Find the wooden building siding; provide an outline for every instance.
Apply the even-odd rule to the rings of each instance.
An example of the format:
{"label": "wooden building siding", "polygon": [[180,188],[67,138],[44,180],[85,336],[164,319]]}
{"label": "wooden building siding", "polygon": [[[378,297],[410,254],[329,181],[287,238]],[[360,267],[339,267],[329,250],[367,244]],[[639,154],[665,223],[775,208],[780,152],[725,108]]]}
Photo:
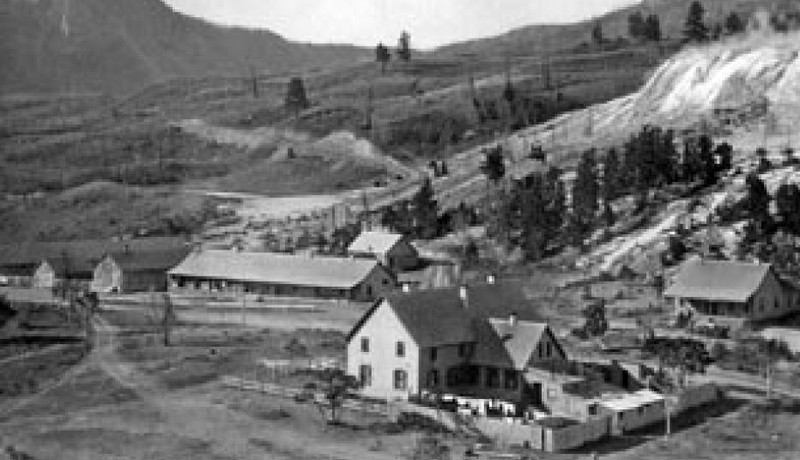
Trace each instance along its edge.
{"label": "wooden building siding", "polygon": [[365,302],[372,301],[395,289],[395,281],[386,270],[377,265],[363,281],[355,286],[346,289],[321,286],[302,286],[264,282],[245,282],[240,280],[220,278],[203,278],[181,275],[170,275],[169,288],[173,290],[249,293],[270,296],[304,297],[330,299],[342,299]]}
{"label": "wooden building siding", "polygon": [[123,269],[110,257],[106,257],[97,265],[93,273],[93,278],[91,286],[92,290],[96,292],[117,292],[124,293],[153,291],[162,292],[167,290],[168,282],[166,270],[162,269]]}
{"label": "wooden building siding", "polygon": [[[418,394],[420,387],[420,376],[419,372],[420,350],[410,334],[394,312],[384,300],[369,320],[347,344],[347,369],[349,375],[360,377],[362,366],[368,366],[371,381],[365,383],[361,391],[365,396],[390,400],[400,399],[405,400],[411,395]],[[405,388],[395,388],[395,374],[398,370],[405,372]],[[397,349],[399,343],[403,344],[403,356],[398,356]],[[366,340],[366,351],[362,351],[362,342]]]}
{"label": "wooden building siding", "polygon": [[37,288],[44,288],[51,289],[57,286],[57,280],[55,271],[51,265],[46,261],[44,261],[35,269],[32,280],[32,287]]}
{"label": "wooden building siding", "polygon": [[675,296],[669,298],[677,309],[685,305],[690,306],[699,313],[703,315],[746,319],[753,320],[762,320],[782,317],[792,312],[800,310],[800,299],[797,292],[779,281],[776,275],[770,270],[751,297],[744,302],[718,301],[700,298],[694,298]]}

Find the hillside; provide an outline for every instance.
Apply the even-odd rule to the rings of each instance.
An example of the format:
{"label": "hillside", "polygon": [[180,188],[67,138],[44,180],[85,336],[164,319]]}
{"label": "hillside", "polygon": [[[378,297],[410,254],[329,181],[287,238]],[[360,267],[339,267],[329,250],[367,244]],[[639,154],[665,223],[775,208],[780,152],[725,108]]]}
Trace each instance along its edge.
{"label": "hillside", "polygon": [[1,0],[0,5],[0,54],[3,64],[0,68],[0,92],[130,92],[152,83],[176,77],[211,75],[248,75],[251,67],[262,73],[274,73],[313,67],[328,67],[338,64],[355,62],[370,55],[366,50],[350,46],[323,46],[292,43],[271,32],[222,27],[183,15],[172,10],[159,0]]}
{"label": "hillside", "polygon": [[[602,25],[605,37],[610,40],[628,36],[628,16],[638,11],[644,15],[657,14],[660,19],[663,36],[668,39],[680,39],[683,35],[684,25],[689,7],[693,0],[654,0],[643,4],[617,10],[598,18],[573,24],[559,25],[534,25],[523,27],[495,37],[452,44],[438,48],[434,54],[442,56],[454,56],[464,54],[475,54],[481,56],[526,55],[551,53],[558,54],[562,51],[571,49],[590,41],[592,27],[598,22]],[[729,13],[735,11],[743,17],[747,17],[758,9],[773,9],[793,4],[792,0],[703,0],[708,23],[722,22]]]}
{"label": "hillside", "polygon": [[[584,148],[619,145],[646,115],[659,115],[660,98],[666,94],[703,99],[711,83],[727,80],[720,101],[737,92],[735,79],[761,58],[768,68],[776,55],[792,76],[791,52],[767,51],[753,61],[739,57],[753,55],[747,46],[718,57],[728,42],[687,50],[673,57],[682,46],[674,38],[657,47],[647,43],[629,43],[619,47],[572,47],[551,56],[551,85],[544,80],[540,56],[532,49],[511,58],[508,69],[501,55],[470,58],[437,54],[415,55],[410,63],[392,61],[384,74],[376,63],[367,61],[346,66],[310,69],[302,73],[311,107],[298,113],[285,110],[284,99],[289,75],[261,75],[254,93],[245,68],[233,69],[236,75],[174,78],[154,84],[125,98],[81,94],[43,95],[11,95],[0,98],[0,191],[7,199],[0,202],[0,239],[60,239],[95,233],[102,228],[110,235],[126,232],[169,232],[171,228],[192,228],[205,210],[196,193],[242,192],[270,200],[290,196],[300,201],[309,194],[360,204],[363,190],[374,208],[414,194],[421,175],[431,174],[430,161],[448,160],[449,175],[433,182],[443,208],[480,200],[486,189],[479,169],[483,146],[506,142],[514,175],[519,176],[538,166],[525,159],[531,144],[542,145],[552,163],[569,171]],[[154,194],[171,198],[159,213],[122,213],[112,218],[114,225],[99,225],[109,201],[95,194],[65,200],[72,189],[108,183],[133,197],[136,208],[149,209]],[[664,124],[672,119],[691,125],[703,117],[699,111],[696,117],[670,112],[648,121]],[[507,69],[516,91],[513,108],[503,97]],[[576,33],[587,24],[558,26],[578,42],[590,35]],[[371,127],[364,126],[368,95],[372,94]],[[74,225],[67,224],[77,211],[91,217]],[[755,86],[767,84],[772,71],[754,77]],[[776,100],[797,89],[788,79]],[[628,10],[606,16],[627,20]],[[154,0],[139,0],[136,5],[162,5]],[[709,81],[687,88],[705,74]],[[475,91],[470,91],[468,73],[474,77]],[[84,0],[84,5],[100,5],[99,0]],[[121,5],[122,0],[110,0],[105,6]],[[25,3],[31,11],[41,4]]]}

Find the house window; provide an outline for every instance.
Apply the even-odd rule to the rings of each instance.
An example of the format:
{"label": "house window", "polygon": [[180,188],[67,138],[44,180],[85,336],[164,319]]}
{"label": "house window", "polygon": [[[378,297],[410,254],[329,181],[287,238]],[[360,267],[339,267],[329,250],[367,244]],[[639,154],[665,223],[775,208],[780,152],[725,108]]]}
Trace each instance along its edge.
{"label": "house window", "polygon": [[428,387],[435,388],[439,387],[440,383],[440,377],[438,369],[434,369],[429,372],[428,377]]}
{"label": "house window", "polygon": [[494,367],[486,367],[485,370],[486,371],[485,378],[485,386],[488,388],[495,388],[499,387],[499,370]]}
{"label": "house window", "polygon": [[430,350],[430,361],[436,361],[438,356],[438,351],[436,347],[432,347]]}
{"label": "house window", "polygon": [[552,355],[552,344],[549,342],[547,342],[546,347],[546,355],[549,359]]}
{"label": "house window", "polygon": [[367,353],[365,352],[369,352],[369,338],[367,337],[362,337],[361,340],[361,351]]}
{"label": "house window", "polygon": [[396,356],[399,357],[404,357],[405,355],[405,346],[404,342],[400,341],[399,340],[396,344]]}
{"label": "house window", "polygon": [[407,390],[407,371],[400,369],[395,369],[394,372],[394,376],[393,380],[394,384],[394,390]]}
{"label": "house window", "polygon": [[372,381],[372,367],[369,365],[361,365],[359,368],[359,381],[362,387],[366,387],[371,385]]}
{"label": "house window", "polygon": [[518,376],[516,371],[512,370],[504,370],[504,385],[505,389],[514,390],[518,389]]}
{"label": "house window", "polygon": [[472,344],[468,343],[461,343],[458,347],[458,356],[462,358],[469,356],[472,352]]}
{"label": "house window", "polygon": [[596,404],[592,404],[588,406],[587,410],[589,415],[597,415],[598,409]]}
{"label": "house window", "polygon": [[779,302],[777,298],[775,298],[774,301],[774,307],[775,309],[779,309],[780,308],[779,306]]}

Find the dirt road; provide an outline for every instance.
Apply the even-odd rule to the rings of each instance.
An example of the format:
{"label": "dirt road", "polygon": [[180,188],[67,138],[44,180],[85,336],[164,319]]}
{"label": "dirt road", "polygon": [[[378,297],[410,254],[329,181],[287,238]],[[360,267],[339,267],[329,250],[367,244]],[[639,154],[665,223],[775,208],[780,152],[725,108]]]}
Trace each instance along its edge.
{"label": "dirt road", "polygon": [[[273,420],[257,419],[241,411],[230,409],[220,397],[221,393],[218,383],[172,391],[135,365],[120,358],[117,352],[118,329],[99,316],[94,322],[96,333],[96,346],[89,356],[59,381],[45,391],[5,408],[11,417],[0,423],[0,432],[6,445],[12,445],[40,459],[80,458],[84,460],[105,459],[122,459],[183,458],[218,460],[256,460],[341,459],[389,460],[397,457],[386,452],[376,452],[354,440],[321,434],[318,426],[310,430],[298,430],[295,420]],[[24,406],[47,405],[48,392],[75,380],[76,376],[86,372],[99,372],[132,395],[124,403],[81,408],[66,414],[48,416],[34,413],[12,414]],[[321,425],[321,420],[315,419],[307,422]],[[92,388],[84,388],[82,392],[93,392]]]}

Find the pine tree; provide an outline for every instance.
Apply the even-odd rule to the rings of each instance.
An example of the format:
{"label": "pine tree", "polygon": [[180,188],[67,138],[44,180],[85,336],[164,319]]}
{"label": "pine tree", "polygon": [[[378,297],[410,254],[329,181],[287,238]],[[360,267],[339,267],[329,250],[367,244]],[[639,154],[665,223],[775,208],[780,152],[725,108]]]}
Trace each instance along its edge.
{"label": "pine tree", "polygon": [[714,153],[717,159],[718,171],[723,172],[732,169],[732,163],[733,147],[729,144],[727,142],[723,142],[715,148]]}
{"label": "pine tree", "polygon": [[620,179],[621,181],[620,167],[618,155],[616,149],[612,148],[607,153],[603,164],[602,197],[604,202],[609,203],[619,197],[620,191]]}
{"label": "pine tree", "polygon": [[705,9],[701,3],[696,1],[691,4],[685,26],[684,34],[689,41],[702,42],[708,40],[709,36],[709,31],[704,22]]}
{"label": "pine tree", "polygon": [[547,225],[546,218],[546,204],[544,194],[544,180],[541,174],[534,174],[530,179],[525,189],[522,193],[522,215],[521,219],[522,223],[522,246],[526,259],[530,261],[538,261],[544,256],[547,244],[547,240],[545,230]]}
{"label": "pine tree", "polygon": [[701,174],[703,179],[704,185],[709,186],[715,184],[717,181],[717,175],[718,169],[713,151],[713,142],[708,135],[703,135],[699,138],[698,145],[699,158],[701,165]]}
{"label": "pine tree", "polygon": [[376,48],[376,61],[381,64],[381,73],[384,74],[387,66],[391,59],[391,54],[388,47],[382,44],[384,43],[379,43]]}
{"label": "pine tree", "polygon": [[571,237],[573,244],[580,244],[594,229],[595,218],[598,208],[599,189],[597,168],[594,149],[584,153],[578,166],[575,180],[573,184],[572,194]]}
{"label": "pine tree", "polygon": [[482,171],[490,181],[496,184],[498,182],[505,176],[505,166],[502,146],[498,145],[484,150],[483,152],[485,157],[483,164],[481,166]]}
{"label": "pine tree", "polygon": [[747,194],[744,200],[745,209],[751,221],[756,227],[761,234],[768,232],[772,225],[772,220],[769,211],[769,206],[771,199],[765,184],[757,174],[750,173],[746,178]]}
{"label": "pine tree", "polygon": [[654,14],[650,14],[645,21],[644,30],[644,36],[647,40],[657,42],[661,41],[662,37],[662,31],[661,27],[660,18]]}
{"label": "pine tree", "polygon": [[638,11],[628,16],[628,33],[631,38],[638,39],[645,38],[645,21],[642,13]]}
{"label": "pine tree", "polygon": [[745,24],[741,17],[735,12],[731,12],[726,18],[725,23],[725,28],[728,34],[732,35],[740,33],[745,30]]}
{"label": "pine tree", "polygon": [[426,177],[418,192],[414,196],[412,200],[413,211],[416,231],[419,236],[424,239],[429,239],[435,236],[437,232],[438,205],[435,199],[435,193],[430,178]]}
{"label": "pine tree", "polygon": [[598,45],[601,45],[606,42],[603,31],[602,23],[598,21],[594,25],[592,29],[592,39],[594,43]]}
{"label": "pine tree", "polygon": [[800,236],[800,187],[796,184],[782,183],[777,190],[775,197],[777,210],[777,214],[781,217],[783,227],[788,231],[796,235]]}
{"label": "pine tree", "polygon": [[309,105],[303,80],[298,77],[293,77],[289,82],[285,100],[285,107],[289,110],[294,112],[297,117],[300,111],[306,109]]}
{"label": "pine tree", "polygon": [[411,59],[410,36],[409,32],[403,31],[398,41],[398,48],[396,52],[399,59],[407,62]]}

